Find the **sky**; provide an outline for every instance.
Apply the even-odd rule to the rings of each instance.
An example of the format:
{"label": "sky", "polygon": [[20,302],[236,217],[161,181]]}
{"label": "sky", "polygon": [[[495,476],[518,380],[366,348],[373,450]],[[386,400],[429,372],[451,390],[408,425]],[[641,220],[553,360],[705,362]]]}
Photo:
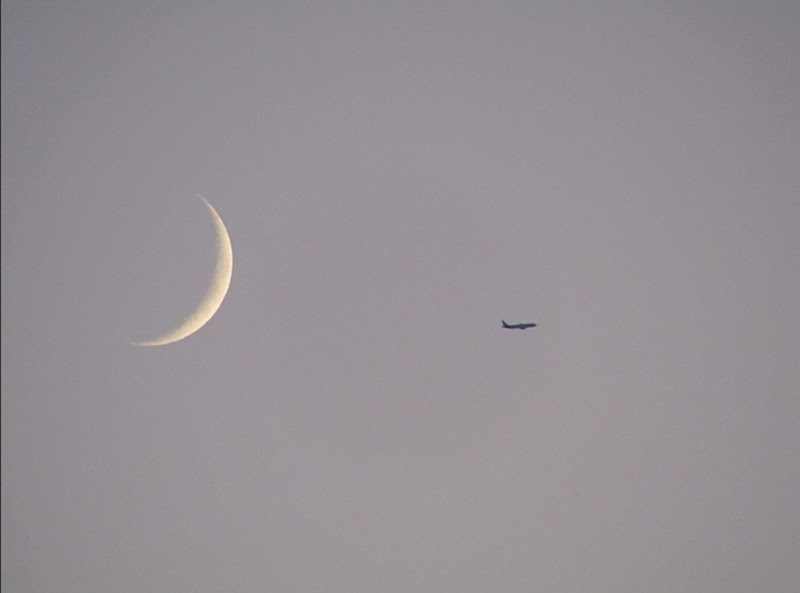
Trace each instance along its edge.
{"label": "sky", "polygon": [[[2,3],[2,583],[3,592],[257,592],[516,593],[521,591],[638,593],[796,591],[800,578],[800,110],[800,4],[788,1],[384,2],[158,2],[10,0]],[[208,286],[215,259],[214,227],[198,192],[217,209],[232,239],[234,264],[230,291],[216,315],[196,334],[163,348],[131,346],[172,329],[195,308]],[[500,321],[538,323],[526,331],[502,330]]]}

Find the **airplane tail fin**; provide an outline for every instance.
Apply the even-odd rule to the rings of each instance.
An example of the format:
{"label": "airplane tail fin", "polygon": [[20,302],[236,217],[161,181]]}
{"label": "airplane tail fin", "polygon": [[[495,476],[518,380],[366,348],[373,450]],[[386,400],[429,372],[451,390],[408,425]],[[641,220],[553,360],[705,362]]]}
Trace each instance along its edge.
{"label": "airplane tail fin", "polygon": [[507,323],[503,320],[501,320],[502,322],[502,326],[503,328],[507,328],[509,327]]}

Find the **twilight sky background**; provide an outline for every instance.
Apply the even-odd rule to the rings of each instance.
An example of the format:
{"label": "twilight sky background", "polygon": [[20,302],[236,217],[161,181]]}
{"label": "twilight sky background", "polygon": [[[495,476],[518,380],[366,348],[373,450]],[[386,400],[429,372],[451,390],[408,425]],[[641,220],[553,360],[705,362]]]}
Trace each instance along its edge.
{"label": "twilight sky background", "polygon": [[[158,2],[10,0],[2,3],[2,587],[5,592],[265,592],[517,593],[521,591],[638,593],[796,591],[800,568],[800,4],[791,1],[607,2]],[[207,197],[225,221],[234,246],[234,273],[228,297],[207,327],[180,343],[160,348],[134,348],[129,341],[157,337],[189,314],[205,290],[214,259],[213,229],[198,192]],[[539,323],[526,332],[500,330],[500,319]]]}

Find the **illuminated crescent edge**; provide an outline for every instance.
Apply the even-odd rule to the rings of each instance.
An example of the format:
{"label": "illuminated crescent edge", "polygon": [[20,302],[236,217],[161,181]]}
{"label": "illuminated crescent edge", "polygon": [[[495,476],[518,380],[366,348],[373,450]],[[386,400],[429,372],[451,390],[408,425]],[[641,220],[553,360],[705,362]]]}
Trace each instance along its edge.
{"label": "illuminated crescent edge", "polygon": [[215,269],[210,286],[208,290],[194,312],[184,319],[178,327],[155,339],[141,342],[133,342],[132,345],[141,346],[160,346],[170,344],[181,340],[193,334],[203,327],[215,314],[221,305],[228,291],[232,277],[233,261],[233,255],[231,241],[223,221],[216,211],[206,198],[198,194],[208,208],[213,220],[216,237],[216,251],[217,255]]}

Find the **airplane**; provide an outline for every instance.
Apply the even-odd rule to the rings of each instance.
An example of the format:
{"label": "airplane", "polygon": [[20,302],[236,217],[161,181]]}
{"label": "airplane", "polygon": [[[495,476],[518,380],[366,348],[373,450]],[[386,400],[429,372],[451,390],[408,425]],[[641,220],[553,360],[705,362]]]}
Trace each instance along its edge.
{"label": "airplane", "polygon": [[508,329],[518,329],[523,330],[530,327],[536,327],[535,323],[508,324],[502,319],[502,327]]}

